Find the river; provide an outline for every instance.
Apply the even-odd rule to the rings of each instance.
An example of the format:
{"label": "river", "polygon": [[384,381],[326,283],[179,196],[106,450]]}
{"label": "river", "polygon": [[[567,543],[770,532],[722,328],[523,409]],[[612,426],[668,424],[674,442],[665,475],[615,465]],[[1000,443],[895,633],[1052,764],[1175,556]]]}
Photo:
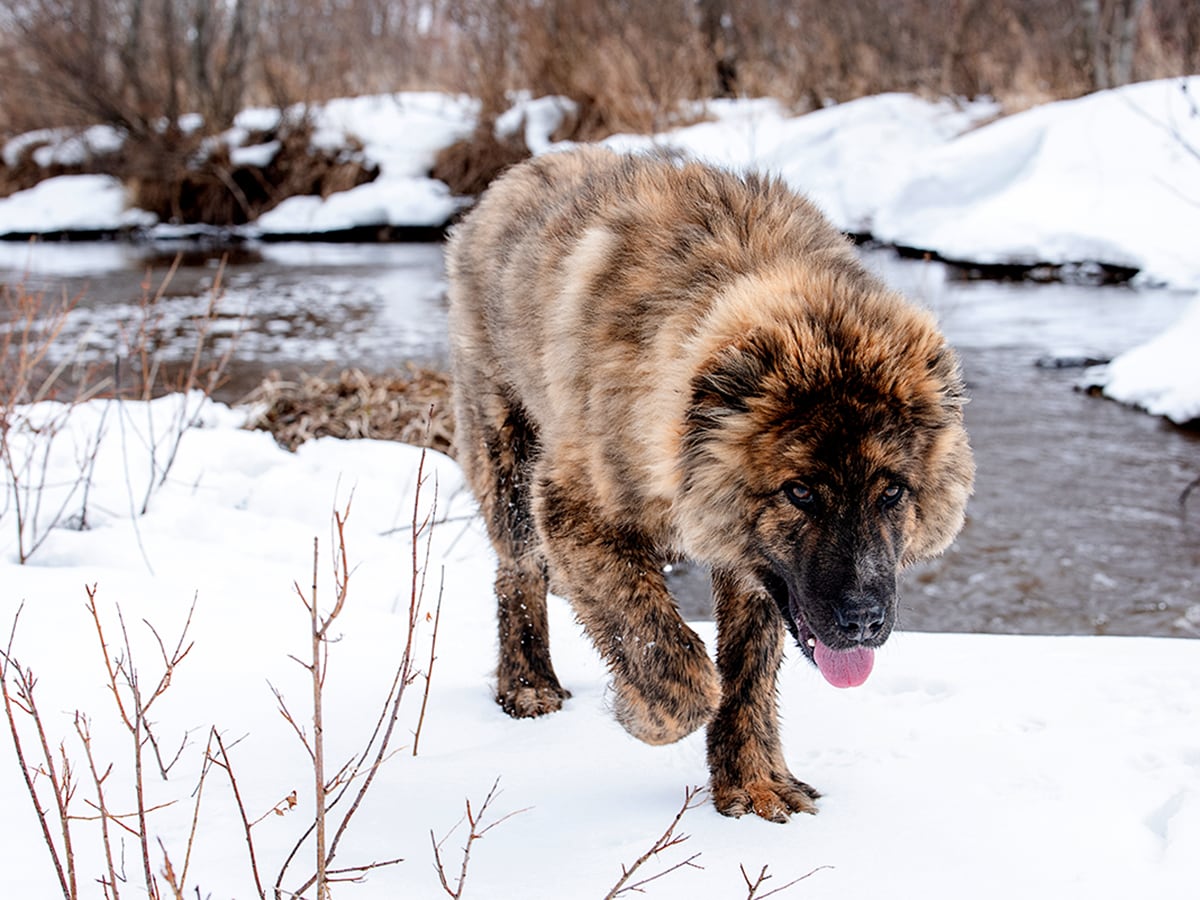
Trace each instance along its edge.
{"label": "river", "polygon": [[[1200,435],[1075,389],[1082,375],[1074,360],[1110,357],[1160,332],[1182,313],[1188,294],[1123,286],[969,280],[957,269],[934,262],[900,259],[887,250],[867,250],[862,255],[887,281],[933,309],[961,356],[971,398],[965,415],[978,463],[977,487],[962,536],[942,558],[904,575],[900,626],[912,630],[1024,633],[1200,636],[1200,489],[1185,511],[1179,497],[1200,472]],[[162,295],[156,304],[167,357],[188,358],[195,339],[187,324],[204,315],[217,280],[221,284],[218,324],[211,337],[218,351],[233,341],[233,354],[222,399],[239,400],[268,371],[334,371],[346,365],[381,371],[411,361],[441,366],[446,357],[443,251],[438,244],[275,244],[237,249],[223,266],[211,252],[189,252],[164,286],[176,249],[110,244],[2,244],[0,248],[0,281],[78,300],[61,345],[88,362],[108,363],[138,318],[142,293]],[[704,572],[686,569],[671,576],[686,612],[695,618],[710,615]]]}

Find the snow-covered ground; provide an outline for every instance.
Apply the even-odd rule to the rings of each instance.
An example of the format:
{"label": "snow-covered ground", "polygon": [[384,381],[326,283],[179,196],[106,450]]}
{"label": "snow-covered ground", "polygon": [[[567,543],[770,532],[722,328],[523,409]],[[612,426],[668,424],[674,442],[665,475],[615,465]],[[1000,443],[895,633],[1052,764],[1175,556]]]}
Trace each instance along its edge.
{"label": "snow-covered ground", "polygon": [[[181,871],[209,727],[220,729],[251,821],[296,792],[296,808],[253,825],[258,868],[267,889],[313,813],[312,778],[306,750],[276,709],[273,685],[303,725],[312,693],[297,658],[309,654],[307,615],[293,585],[310,591],[314,536],[320,539],[319,606],[333,606],[330,511],[351,505],[345,540],[352,572],[346,608],[333,629],[325,694],[327,757],[335,769],[365,745],[403,646],[412,557],[409,531],[419,451],[401,444],[321,439],[289,455],[265,433],[239,430],[240,413],[191,399],[204,426],[185,433],[166,484],[151,493],[147,515],[135,517],[149,480],[148,434],[170,435],[179,395],[148,405],[91,403],[73,413],[53,446],[44,515],[76,480],[96,429],[103,430],[84,530],[54,529],[27,566],[16,565],[12,509],[0,521],[0,647],[22,602],[11,653],[38,676],[37,697],[51,748],[62,742],[80,780],[72,809],[85,818],[97,798],[73,721],[76,709],[89,715],[97,767],[115,766],[103,789],[112,813],[131,812],[130,739],[119,726],[84,588],[93,585],[113,660],[121,655],[120,609],[143,683],[157,683],[162,661],[150,624],[171,652],[193,597],[192,648],[149,716],[167,756],[188,736],[168,783],[149,776],[146,804],[176,803],[149,814],[149,827]],[[820,814],[780,825],[722,818],[706,803],[684,814],[678,829],[689,839],[651,859],[639,875],[650,876],[697,854],[694,863],[646,886],[647,897],[729,898],[747,895],[738,866],[754,874],[769,865],[768,889],[814,873],[781,895],[800,898],[901,897],[1194,898],[1200,862],[1200,642],[1164,639],[1011,637],[898,633],[880,653],[872,679],[855,690],[834,690],[795,652],[784,665],[781,688],[786,756],[794,771],[824,792]],[[604,668],[562,601],[551,604],[552,638],[558,675],[575,694],[562,712],[538,721],[508,720],[490,698],[495,649],[491,553],[453,463],[431,454],[422,496],[439,500],[415,655],[426,669],[435,601],[445,576],[431,693],[416,758],[410,755],[424,681],[418,676],[402,706],[396,755],[385,762],[338,848],[338,867],[403,857],[398,865],[371,871],[363,885],[337,885],[337,897],[438,897],[430,831],[440,840],[451,876],[459,870],[465,800],[476,811],[497,778],[500,792],[477,831],[511,813],[472,847],[465,897],[601,897],[667,827],[689,789],[707,778],[701,734],[664,748],[642,745],[625,734],[608,715]],[[185,893],[218,897],[254,895],[242,826],[225,772],[213,767],[206,779]],[[0,794],[5,800],[0,857],[7,896],[56,896],[56,881],[7,737],[0,734]],[[75,821],[74,848],[82,896],[99,896],[104,867],[98,822]],[[111,836],[131,893],[139,893],[141,867],[133,838],[114,825]],[[295,889],[308,873],[309,845],[283,883]],[[36,753],[36,737],[18,712],[27,754]],[[153,842],[152,865],[161,868],[163,852]],[[697,627],[712,647],[711,625]]]}

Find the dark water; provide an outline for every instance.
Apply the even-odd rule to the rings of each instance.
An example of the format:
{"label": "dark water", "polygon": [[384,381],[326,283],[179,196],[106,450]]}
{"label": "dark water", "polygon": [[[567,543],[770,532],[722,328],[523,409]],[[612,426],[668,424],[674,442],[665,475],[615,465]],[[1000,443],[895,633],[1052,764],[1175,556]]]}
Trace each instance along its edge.
{"label": "dark water", "polygon": [[215,359],[233,347],[218,398],[231,403],[241,399],[271,370],[288,377],[300,371],[333,372],[352,366],[377,371],[401,367],[407,360],[441,367],[446,361],[446,316],[441,246],[434,244],[286,244],[236,248],[220,253],[195,249],[182,256],[176,246],[142,247],[123,244],[46,244],[33,246],[0,242],[0,283],[22,282],[28,292],[44,292],[50,302],[67,296],[77,301],[59,351],[90,362],[131,364],[123,350],[151,300],[156,349],[167,364],[190,362],[198,339],[198,324],[209,318],[209,306],[216,297],[215,315],[204,339],[207,357]]}
{"label": "dark water", "polygon": [[1112,356],[1158,332],[1177,317],[1189,296],[1165,291],[1140,291],[1129,288],[953,282],[954,270],[916,262],[903,264],[881,255],[873,260],[889,280],[934,307],[961,355],[971,397],[965,417],[978,460],[977,486],[963,534],[943,558],[912,573],[905,581],[904,627],[922,630],[1200,636],[1200,496],[1193,498],[1189,517],[1180,500],[1189,483],[1200,475],[1200,434],[1173,427],[1163,420],[1077,391],[1080,369],[1045,367],[1046,360]]}
{"label": "dark water", "polygon": [[[962,358],[972,398],[965,415],[977,456],[978,478],[966,528],[946,556],[904,576],[902,626],[913,630],[1200,636],[1200,489],[1186,516],[1179,497],[1200,472],[1200,437],[1138,411],[1079,392],[1080,369],[1038,366],[1039,360],[1111,357],[1163,330],[1181,313],[1189,297],[1162,290],[963,281],[941,264],[899,260],[886,251],[864,251],[864,259],[891,283],[935,310]],[[437,365],[445,360],[445,313],[440,248],[435,245],[322,246],[285,244],[235,254],[221,274],[225,287],[215,342],[218,350],[235,341],[226,400],[241,397],[265,371],[335,370],[348,365],[385,370],[411,359]],[[157,291],[173,253],[117,246],[76,246],[40,248],[0,247],[0,279],[10,282],[28,269],[27,284],[60,292],[85,292],[70,327],[81,354],[108,357],[138,312],[143,280]],[[204,313],[218,265],[201,254],[179,270],[163,293],[164,354],[186,359],[195,341],[188,324]],[[691,617],[710,613],[704,573],[686,570],[673,576],[682,604]]]}

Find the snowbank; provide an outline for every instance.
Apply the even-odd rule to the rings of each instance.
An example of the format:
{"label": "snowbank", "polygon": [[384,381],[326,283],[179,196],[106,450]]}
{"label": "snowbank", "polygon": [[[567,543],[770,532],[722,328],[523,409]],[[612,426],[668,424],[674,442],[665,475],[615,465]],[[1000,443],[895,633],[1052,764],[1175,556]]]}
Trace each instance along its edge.
{"label": "snowbank", "polygon": [[[1106,264],[1139,270],[1141,282],[1200,289],[1200,155],[1200,76],[1140,84],[1049,105],[983,125],[997,110],[991,103],[960,105],[895,94],[865,98],[793,118],[773,100],[715,101],[706,107],[711,120],[655,136],[615,136],[606,143],[626,150],[668,145],[729,168],[773,170],[814,199],[840,228],[961,261],[988,264]],[[477,112],[475,102],[432,92],[340,99],[313,109],[316,146],[339,149],[360,141],[365,156],[381,168],[378,180],[328,197],[292,196],[243,231],[249,236],[295,236],[376,227],[440,227],[464,207],[464,201],[427,175],[438,150],[471,133]],[[152,215],[129,209],[121,184],[103,176],[63,176],[0,200],[0,234],[115,230],[152,224]],[[1197,387],[1193,358],[1180,348],[1195,337],[1183,329],[1146,352],[1120,359],[1106,375],[1106,392],[1178,419],[1193,416]],[[522,98],[497,125],[505,135],[520,130],[536,152],[555,150],[550,135],[570,110],[562,98]],[[278,124],[278,110],[245,110],[225,138],[239,159],[269,159],[273,145],[241,146],[250,134]],[[64,140],[37,152],[65,159],[81,145]],[[83,139],[101,144],[118,136],[93,129]],[[28,145],[28,135],[5,146],[6,159]]]}
{"label": "snowbank", "polygon": [[63,232],[104,232],[152,225],[157,219],[152,213],[129,208],[127,190],[116,177],[100,175],[78,175],[49,178],[31,188],[0,199],[0,234],[41,234]]}
{"label": "snowbank", "polygon": [[960,105],[947,100],[932,102],[907,94],[885,94],[839,104],[801,116],[791,116],[774,100],[714,101],[706,108],[713,120],[652,137],[620,135],[605,142],[619,149],[642,149],[653,145],[677,148],[702,159],[736,169],[756,169],[779,173],[792,187],[809,195],[839,229],[852,233],[871,233],[877,209],[903,187],[911,170],[928,153],[983,120],[998,115],[998,106],[987,101]]}
{"label": "snowbank", "polygon": [[1102,387],[1105,396],[1142,408],[1151,413],[1164,416],[1179,424],[1200,420],[1200,299],[1198,296],[1177,323],[1154,339],[1122,354],[1106,366],[1088,375],[1088,385]]}
{"label": "snowbank", "polygon": [[[77,810],[95,795],[74,730],[73,710],[89,713],[98,765],[117,762],[105,788],[110,809],[132,810],[128,739],[118,728],[83,587],[95,584],[101,615],[115,643],[119,603],[143,678],[157,677],[159,649],[143,618],[172,646],[194,596],[193,648],[153,711],[159,740],[173,749],[190,728],[190,738],[168,781],[150,778],[147,803],[179,802],[149,815],[179,871],[209,726],[222,729],[248,815],[256,819],[296,790],[297,808],[254,825],[259,869],[268,885],[312,814],[310,767],[298,738],[277,712],[271,684],[301,720],[308,710],[305,673],[290,656],[308,653],[306,614],[292,585],[310,585],[314,535],[321,539],[320,607],[331,605],[330,511],[353,498],[346,536],[352,573],[347,607],[331,644],[326,696],[328,758],[339,766],[365,744],[404,640],[411,554],[409,538],[418,450],[403,445],[321,439],[288,455],[263,433],[238,430],[239,414],[217,405],[196,406],[203,427],[185,434],[169,478],[140,519],[128,514],[144,490],[150,433],[168,437],[181,397],[115,408],[96,401],[75,411],[51,455],[52,486],[70,484],[89,434],[104,426],[86,531],[55,528],[28,566],[14,564],[12,516],[0,517],[0,627],[7,636],[17,606],[25,601],[12,652],[35,672],[49,739],[81,763]],[[767,864],[773,888],[814,872],[784,896],[828,898],[891,896],[1006,898],[1010,896],[1190,899],[1200,876],[1200,769],[1195,725],[1200,714],[1200,642],[1159,639],[1005,637],[900,633],[881,652],[871,681],[852,691],[836,691],[793,652],[781,673],[785,752],[793,771],[824,791],[820,814],[783,825],[722,818],[707,803],[685,814],[679,830],[690,839],[647,863],[646,876],[700,853],[694,864],[648,886],[648,896],[722,898],[746,895],[739,866],[754,874]],[[399,735],[405,750],[385,763],[338,850],[340,866],[401,857],[404,863],[370,872],[363,886],[339,885],[346,897],[440,896],[429,838],[452,832],[469,797],[475,811],[497,777],[501,789],[487,820],[519,812],[489,831],[472,849],[466,896],[546,898],[602,896],[667,827],[688,788],[707,779],[702,735],[665,747],[644,746],[625,734],[609,715],[603,667],[562,601],[552,600],[551,621],[556,668],[574,695],[561,713],[536,721],[510,721],[490,698],[495,649],[492,556],[454,464],[432,455],[423,496],[439,498],[424,613],[432,613],[442,572],[445,580],[432,688],[417,758],[410,752],[422,678],[402,707]],[[245,897],[254,893],[239,817],[223,771],[208,774],[185,894]],[[5,888],[11,896],[51,896],[58,889],[7,738],[0,741]],[[97,823],[77,821],[75,851],[85,895],[103,870]],[[465,837],[461,826],[442,847],[454,872]],[[428,660],[431,623],[421,614],[416,659]],[[125,837],[127,868],[137,890],[136,850]],[[697,628],[712,648],[712,625]],[[298,886],[300,864],[284,884]]]}
{"label": "snowbank", "polygon": [[328,233],[372,226],[408,227],[413,226],[442,226],[464,205],[464,199],[452,196],[444,182],[424,177],[386,178],[381,176],[380,180],[322,198],[318,196],[296,196],[289,198],[259,217],[252,230],[261,235],[280,236]]}
{"label": "snowbank", "polygon": [[1200,221],[1200,80],[1199,76],[1140,84],[1046,105],[998,121],[927,152],[908,176],[902,189],[886,198],[875,216],[874,235],[883,241],[937,252],[948,259],[980,263],[1107,263],[1139,269],[1143,280],[1200,288],[1200,257],[1196,252]]}
{"label": "snowbank", "polygon": [[[325,198],[308,196],[289,198],[259,218],[250,231],[266,235],[281,235],[330,232],[370,226],[441,226],[466,204],[462,198],[453,197],[446,185],[427,177],[439,150],[469,135],[474,127],[476,104],[471,100],[434,93],[403,93],[394,95],[376,95],[332,101],[315,109],[313,144],[334,150],[353,141],[361,142],[366,158],[380,167],[379,177],[373,182]],[[257,120],[265,111],[249,111],[249,120]]]}

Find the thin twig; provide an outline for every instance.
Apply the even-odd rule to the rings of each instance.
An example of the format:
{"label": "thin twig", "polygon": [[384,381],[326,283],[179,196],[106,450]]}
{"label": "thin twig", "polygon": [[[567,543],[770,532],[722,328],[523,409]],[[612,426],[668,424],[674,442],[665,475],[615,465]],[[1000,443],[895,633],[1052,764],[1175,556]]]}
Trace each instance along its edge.
{"label": "thin twig", "polygon": [[688,840],[688,835],[675,835],[675,831],[685,813],[699,805],[703,797],[704,789],[700,787],[690,787],[685,792],[684,802],[667,828],[648,850],[644,853],[630,866],[622,866],[622,875],[605,896],[605,900],[611,900],[627,892],[634,891],[640,892],[645,885],[679,869],[686,867],[703,868],[694,862],[701,854],[697,853],[678,863],[656,874],[636,882],[628,883],[633,874],[653,856],[657,855]]}
{"label": "thin twig", "polygon": [[439,584],[438,598],[433,623],[429,660],[425,675],[425,681],[417,724],[414,734],[412,753],[413,757],[418,756],[418,747],[426,712],[431,685],[433,667],[436,659],[436,645],[439,632],[440,620],[444,588],[444,579],[445,571],[443,566]]}
{"label": "thin twig", "polygon": [[249,855],[251,868],[257,894],[261,900],[265,900],[265,894],[259,874],[254,841],[251,832],[251,826],[234,772],[222,738],[219,732],[214,727],[210,733],[210,738],[215,739],[220,755],[220,760],[209,757],[227,773],[236,804],[243,827],[244,835]]}
{"label": "thin twig", "polygon": [[100,815],[101,833],[109,879],[107,890],[111,889],[112,900],[118,900],[119,894],[118,885],[109,830],[109,821],[112,817],[107,808],[104,791],[104,784],[111,770],[111,764],[102,775],[98,771],[92,749],[90,726],[87,718],[77,711],[75,715],[75,727],[82,743],[96,793],[97,800],[96,805]]}
{"label": "thin twig", "polygon": [[[441,884],[447,895],[458,900],[462,897],[467,877],[471,850],[474,843],[486,835],[490,830],[517,815],[526,812],[528,808],[513,811],[484,827],[480,827],[490,804],[498,795],[499,776],[498,776],[477,812],[473,811],[469,799],[466,800],[466,811],[464,817],[460,819],[439,842],[431,829],[430,836],[433,851],[435,868]],[[455,885],[451,887],[441,854],[441,847],[465,820],[468,825],[467,841],[463,848],[460,868]]]}
{"label": "thin twig", "polygon": [[311,619],[311,674],[313,702],[313,737],[312,744],[314,787],[314,815],[316,839],[316,885],[319,899],[324,900],[329,895],[326,874],[326,802],[323,729],[323,671],[322,648],[325,630],[333,619],[333,613],[322,625],[318,604],[318,571],[319,549],[318,540],[314,537],[313,579],[309,604]]}
{"label": "thin twig", "polygon": [[806,874],[764,894],[757,893],[760,887],[773,877],[768,872],[768,865],[763,865],[756,878],[752,881],[743,864],[738,866],[748,890],[746,900],[762,900],[777,895],[810,877],[820,870],[835,868],[828,865],[818,866]]}
{"label": "thin twig", "polygon": [[35,727],[43,755],[43,770],[49,780],[54,795],[62,834],[64,863],[70,888],[70,897],[76,897],[76,877],[72,835],[70,826],[69,803],[74,791],[72,783],[72,771],[63,746],[59,745],[62,761],[61,774],[54,764],[54,757],[45,731],[44,722],[36,703],[34,692],[35,681],[30,670],[26,669],[23,680],[18,684],[19,698],[28,710]]}

